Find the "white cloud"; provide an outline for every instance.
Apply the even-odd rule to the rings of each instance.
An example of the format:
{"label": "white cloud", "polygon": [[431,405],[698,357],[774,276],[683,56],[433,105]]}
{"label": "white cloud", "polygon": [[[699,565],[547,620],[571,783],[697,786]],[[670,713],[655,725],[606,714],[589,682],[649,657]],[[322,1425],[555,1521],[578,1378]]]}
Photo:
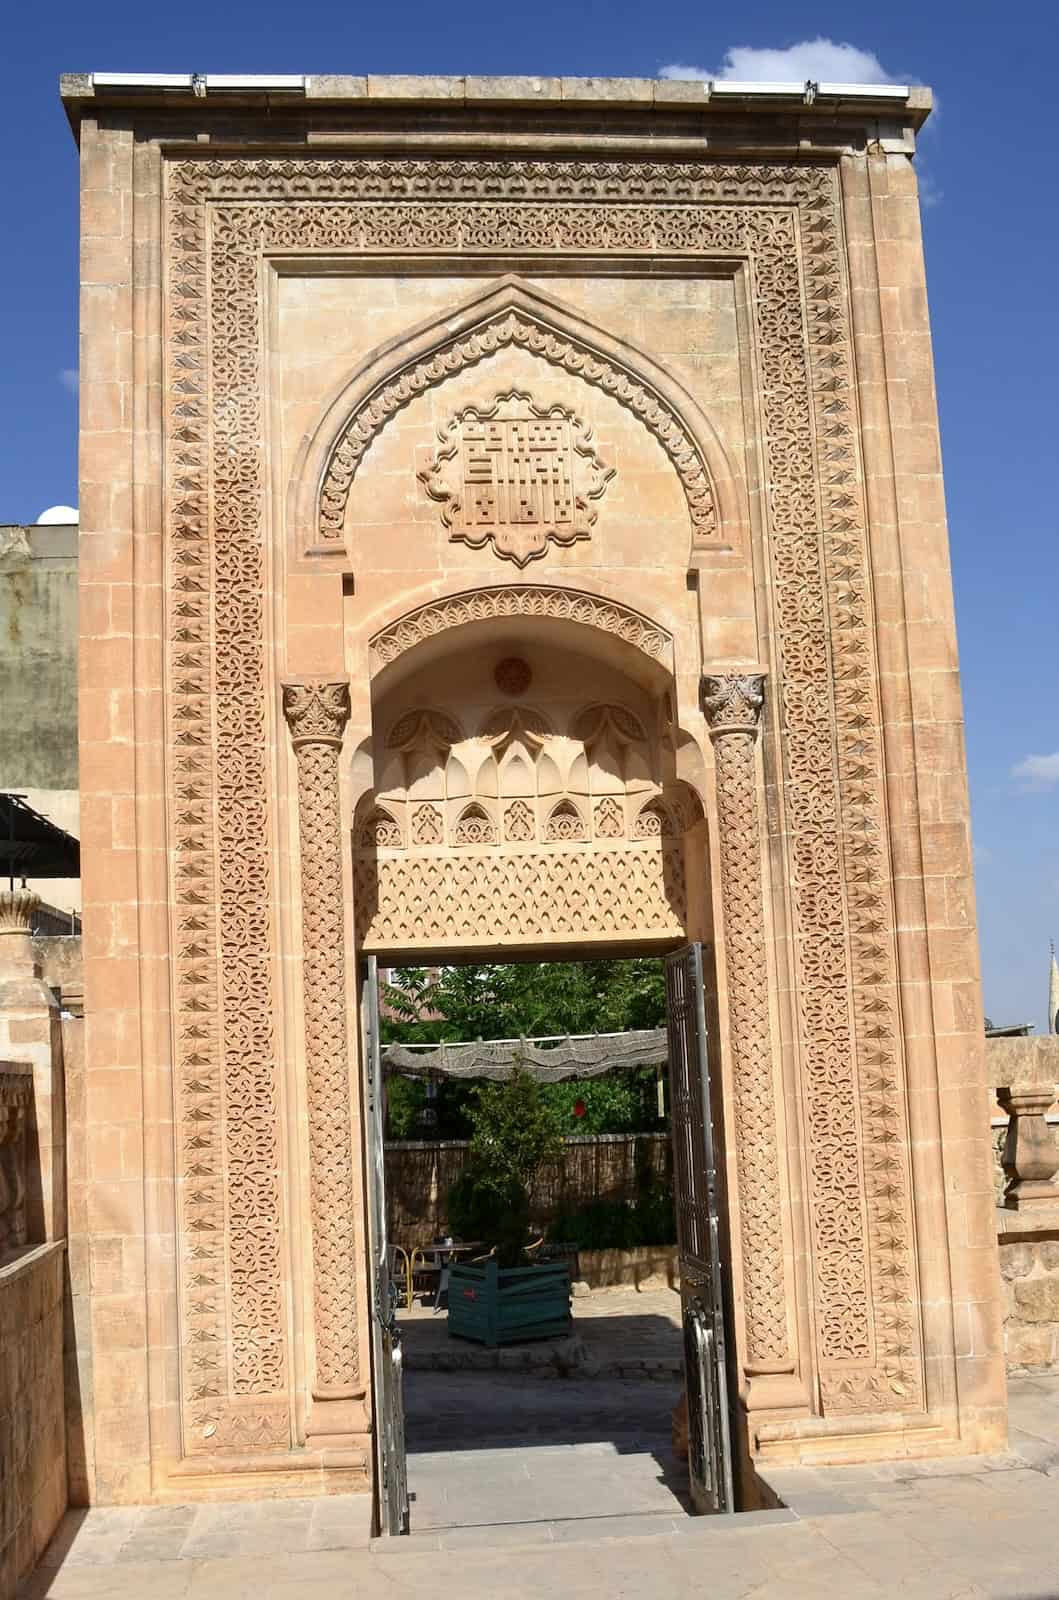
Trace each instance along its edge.
{"label": "white cloud", "polygon": [[63,368],[58,375],[58,380],[62,386],[70,392],[76,394],[79,389],[79,371],[75,368]]}
{"label": "white cloud", "polygon": [[1048,787],[1059,783],[1059,751],[1046,755],[1030,755],[1014,766],[1012,770],[1012,777],[1031,787],[1037,788]]}
{"label": "white cloud", "polygon": [[[943,192],[934,180],[929,171],[925,169],[921,159],[917,164],[917,183],[920,206],[924,211],[940,204],[943,198]],[[924,126],[930,127],[934,118]]]}
{"label": "white cloud", "polygon": [[712,69],[675,63],[660,68],[660,77],[671,79],[794,82],[817,81],[871,84],[892,82],[893,78],[885,70],[874,53],[847,43],[839,43],[824,37],[799,42],[785,49],[735,47],[728,50],[719,69]]}
{"label": "white cloud", "polygon": [[717,74],[700,67],[676,63],[672,63],[659,68],[659,77],[665,79],[691,81],[707,81],[715,78]]}

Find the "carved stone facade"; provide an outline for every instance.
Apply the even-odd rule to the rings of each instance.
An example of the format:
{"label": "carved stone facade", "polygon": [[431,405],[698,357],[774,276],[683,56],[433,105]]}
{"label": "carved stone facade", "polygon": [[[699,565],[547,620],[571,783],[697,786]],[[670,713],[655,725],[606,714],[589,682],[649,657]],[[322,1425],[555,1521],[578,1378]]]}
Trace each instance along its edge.
{"label": "carved stone facade", "polygon": [[[151,1070],[151,1097],[135,1102],[156,1188],[123,1190],[123,1223],[85,1222],[90,1239],[140,1239],[149,1264],[143,1302],[144,1423],[117,1403],[97,1469],[101,1496],[131,1497],[264,1467],[350,1479],[365,1470],[365,1410],[330,1411],[368,1395],[354,959],[576,947],[659,952],[694,937],[706,944],[730,1193],[742,1422],[750,1453],[802,1460],[993,1447],[1004,1429],[997,1305],[986,1256],[988,1168],[965,1085],[982,1077],[958,694],[919,625],[953,636],[908,127],[875,106],[800,107],[797,135],[762,102],[736,122],[724,108],[661,98],[614,115],[603,145],[571,109],[507,105],[471,155],[424,103],[405,153],[380,155],[377,144],[408,112],[306,91],[305,114],[271,109],[269,153],[259,154],[261,107],[175,99],[163,146],[141,107],[114,90],[107,118],[82,125],[87,223],[82,571],[152,650],[82,709],[86,903],[115,907],[88,938],[89,1072]],[[119,381],[166,404],[129,408],[128,433],[94,432],[91,371],[127,362]],[[85,626],[85,670],[111,673],[112,641]],[[159,588],[135,582],[131,551],[160,548]],[[156,475],[134,503],[132,461]],[[146,326],[145,348],[112,342]],[[128,498],[114,455],[128,453]]]}

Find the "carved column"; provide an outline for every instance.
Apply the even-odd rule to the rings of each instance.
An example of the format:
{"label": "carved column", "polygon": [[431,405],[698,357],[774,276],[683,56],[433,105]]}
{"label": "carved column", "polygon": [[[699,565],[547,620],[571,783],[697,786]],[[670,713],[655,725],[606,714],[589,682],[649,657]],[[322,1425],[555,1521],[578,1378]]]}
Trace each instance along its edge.
{"label": "carved column", "polygon": [[730,1039],[732,1061],[745,1329],[745,1367],[748,1378],[793,1372],[795,1361],[790,1349],[781,1216],[780,1177],[761,859],[762,845],[757,789],[756,746],[765,687],[762,674],[728,674],[702,677],[702,706],[714,748]]}
{"label": "carved column", "polygon": [[[312,1393],[315,1401],[347,1401],[362,1393],[356,1303],[356,1220],[348,1039],[343,871],[338,762],[344,732],[351,710],[348,683],[313,681],[284,686],[283,708],[297,756],[302,904],[303,992],[306,1052],[316,1369]],[[310,1423],[310,1433],[335,1431],[337,1422]]]}

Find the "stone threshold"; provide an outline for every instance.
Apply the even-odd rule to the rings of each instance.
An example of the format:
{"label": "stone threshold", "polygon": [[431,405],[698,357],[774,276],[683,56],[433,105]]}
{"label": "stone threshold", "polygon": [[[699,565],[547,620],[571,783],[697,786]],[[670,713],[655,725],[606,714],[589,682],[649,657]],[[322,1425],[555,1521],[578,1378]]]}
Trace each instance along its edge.
{"label": "stone threshold", "polygon": [[790,1524],[799,1520],[794,1512],[784,1507],[725,1516],[679,1514],[663,1511],[532,1521],[515,1521],[415,1531],[406,1536],[372,1538],[369,1547],[372,1552],[396,1558],[432,1552],[480,1549],[528,1550],[604,1540],[673,1537],[709,1539],[720,1535]]}

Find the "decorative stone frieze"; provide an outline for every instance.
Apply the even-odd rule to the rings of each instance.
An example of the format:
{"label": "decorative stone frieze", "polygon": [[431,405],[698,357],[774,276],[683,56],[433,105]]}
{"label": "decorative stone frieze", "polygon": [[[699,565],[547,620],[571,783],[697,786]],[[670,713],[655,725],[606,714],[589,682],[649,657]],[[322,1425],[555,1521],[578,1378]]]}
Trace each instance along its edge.
{"label": "decorative stone frieze", "polygon": [[672,641],[668,634],[629,607],[567,588],[513,585],[500,588],[487,588],[438,600],[418,608],[373,636],[370,641],[373,672],[387,666],[410,648],[450,628],[495,618],[552,618],[600,629],[632,645],[653,660],[666,661],[671,656]]}
{"label": "decorative stone frieze", "polygon": [[734,1096],[747,1372],[749,1376],[790,1372],[794,1367],[788,1332],[788,1300],[784,1274],[779,1164],[762,877],[762,839],[757,792],[756,745],[764,695],[764,675],[735,673],[702,677],[701,702],[715,752],[718,832]]}
{"label": "decorative stone frieze", "polygon": [[356,1293],[356,1218],[345,963],[346,935],[344,909],[338,759],[351,708],[347,682],[314,681],[284,686],[283,707],[297,759],[302,908],[303,980],[308,1108],[315,1351],[314,1399],[345,1400],[362,1391]]}

